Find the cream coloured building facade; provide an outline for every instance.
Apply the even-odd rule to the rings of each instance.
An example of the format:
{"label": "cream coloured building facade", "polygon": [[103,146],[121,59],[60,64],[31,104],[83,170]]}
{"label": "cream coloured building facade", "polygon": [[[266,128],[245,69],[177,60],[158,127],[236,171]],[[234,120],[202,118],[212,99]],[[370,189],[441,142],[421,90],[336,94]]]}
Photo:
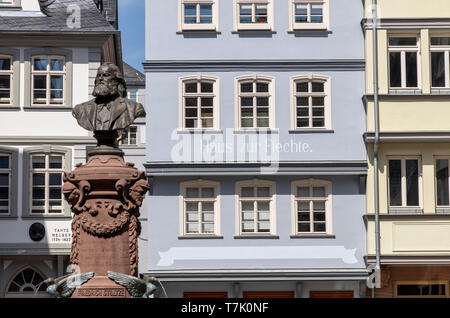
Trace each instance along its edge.
{"label": "cream coloured building facade", "polygon": [[[449,63],[450,35],[449,2],[439,0],[426,2],[413,0],[377,0],[377,55],[374,59],[372,8],[372,1],[366,0],[363,26],[365,31],[366,77],[366,89],[365,102],[367,117],[367,131],[365,135],[369,165],[367,183],[367,262],[376,263],[377,246],[375,200],[379,202],[379,257],[381,264],[381,289],[377,289],[376,296],[386,297],[419,296],[449,297],[450,261],[450,213],[449,190],[450,129],[450,70]],[[378,97],[374,93],[374,61],[378,60],[377,69]],[[374,155],[378,158],[378,170],[374,166]],[[375,169],[378,174],[378,188],[375,184]],[[378,117],[379,139],[375,128]]]}

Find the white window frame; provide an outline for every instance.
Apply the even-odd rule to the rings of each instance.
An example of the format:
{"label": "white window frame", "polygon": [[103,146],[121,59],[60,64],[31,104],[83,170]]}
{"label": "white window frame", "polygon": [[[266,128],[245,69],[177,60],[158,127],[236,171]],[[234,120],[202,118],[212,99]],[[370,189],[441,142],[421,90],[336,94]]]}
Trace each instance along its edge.
{"label": "white window frame", "polygon": [[[57,216],[64,215],[65,210],[64,203],[64,199],[62,191],[63,181],[62,180],[61,186],[61,206],[49,206],[50,200],[50,182],[49,177],[50,173],[61,173],[61,181],[63,178],[63,174],[66,170],[65,163],[65,155],[61,153],[51,153],[37,152],[30,154],[30,168],[29,172],[30,184],[30,215],[45,216]],[[45,183],[44,187],[45,191],[44,200],[44,206],[33,206],[33,173],[40,173],[45,175]],[[50,169],[49,164],[50,156],[61,157],[62,167],[55,169]],[[45,168],[33,168],[33,157],[41,157],[44,156],[45,160]],[[50,213],[48,212],[53,209],[62,210],[58,213]],[[42,213],[33,212],[33,210],[42,210]]]}
{"label": "white window frame", "polygon": [[[0,210],[1,211],[0,216],[6,216],[11,215],[12,207],[12,199],[13,201],[12,194],[13,185],[12,182],[12,174],[13,164],[12,159],[13,161],[12,154],[10,153],[6,153],[0,152],[0,156],[4,157],[2,156],[8,157],[9,161],[9,167],[7,168],[0,168],[0,174],[8,174],[8,204],[5,211],[5,209]],[[5,188],[5,186],[0,186],[0,187]],[[2,199],[2,201],[6,201],[4,200]],[[1,207],[4,208],[4,206]]]}
{"label": "white window frame", "polygon": [[[422,87],[421,59],[421,49],[420,51],[421,43],[421,39],[419,34],[397,34],[389,34],[387,38],[388,51],[387,55],[388,63],[388,80],[389,90],[393,91],[398,90],[420,90]],[[406,52],[416,52],[417,56],[417,87],[407,87],[406,80]],[[391,87],[390,74],[390,53],[399,52],[401,53],[401,87]],[[416,46],[393,46],[389,45],[389,38],[412,38],[414,37],[416,38]]]}
{"label": "white window frame", "polygon": [[[423,176],[422,159],[420,155],[411,155],[403,156],[391,155],[387,157],[387,164],[386,168],[387,172],[387,184],[388,206],[389,210],[405,210],[418,209],[423,210]],[[419,206],[408,206],[407,203],[406,175],[406,160],[418,160],[418,184]],[[401,182],[402,200],[402,206],[391,206],[390,199],[390,173],[389,164],[391,160],[401,160],[401,172],[402,178]]]}
{"label": "white window frame", "polygon": [[[236,182],[235,187],[236,218],[236,236],[246,236],[250,237],[259,236],[275,236],[277,231],[276,220],[276,182],[267,180],[255,179],[250,180],[245,180]],[[268,200],[270,201],[269,206],[270,210],[269,217],[270,228],[269,232],[257,232],[257,201],[266,201]],[[254,202],[254,214],[255,232],[244,232],[242,228],[243,219],[242,218],[242,206],[241,202],[248,200]],[[256,189],[258,187],[269,187],[270,195],[270,199],[257,197],[247,198],[243,199],[241,195],[242,187],[252,187]]]}
{"label": "white window frame", "polygon": [[[289,13],[290,27],[291,31],[312,30],[318,30],[325,31],[330,30],[330,17],[329,0],[290,0],[289,9]],[[295,7],[300,4],[306,4],[308,12],[308,18],[307,18],[309,22],[299,23],[295,22]],[[323,18],[322,23],[316,23],[310,22],[311,12],[311,5],[315,4],[322,4],[323,8]]]}
{"label": "white window frame", "polygon": [[437,175],[437,160],[447,160],[449,169],[449,173],[448,180],[447,180],[449,188],[449,193],[450,191],[450,156],[439,155],[441,156],[436,156],[434,157],[435,177],[435,204],[436,208],[442,209],[442,208],[446,209],[450,209],[450,192],[449,195],[449,205],[438,205],[438,198]]}
{"label": "white window frame", "polygon": [[15,89],[13,80],[14,76],[14,57],[10,55],[8,55],[0,54],[0,58],[7,59],[9,58],[10,62],[10,70],[4,71],[6,70],[0,70],[0,75],[9,75],[10,77],[10,87],[9,92],[10,90],[10,95],[9,99],[4,98],[0,98],[0,107],[3,106],[13,106],[14,90]]}
{"label": "white window frame", "polygon": [[12,7],[20,7],[21,5],[21,0],[0,0],[0,7],[7,7],[5,8]]}
{"label": "white window frame", "polygon": [[[273,77],[261,75],[252,75],[248,76],[242,76],[235,78],[235,126],[236,130],[241,131],[268,131],[276,129],[275,122],[276,124],[275,111],[275,78]],[[257,127],[257,121],[256,110],[257,112],[256,99],[258,97],[269,97],[269,127]],[[241,97],[253,97],[254,100],[253,105],[253,127],[242,127],[241,118]],[[241,84],[246,82],[252,82],[254,86],[254,91],[251,93],[241,93]],[[267,83],[269,88],[268,93],[258,93],[255,88],[257,82]]]}
{"label": "white window frame", "polygon": [[[191,76],[183,77],[179,79],[179,129],[182,131],[216,131],[220,129],[220,92],[219,88],[220,88],[219,78],[211,76],[195,75],[197,76]],[[198,120],[197,127],[191,128],[186,128],[185,117],[185,98],[198,98],[197,107],[197,119],[201,118],[201,108],[200,97],[208,97],[213,98],[213,126],[205,128],[199,126],[202,120]],[[200,93],[198,89],[196,93],[185,93],[185,83],[194,82],[200,83],[203,81],[207,82],[211,82],[213,85],[213,93]],[[201,86],[197,83],[198,87]]]}
{"label": "white window frame", "polygon": [[[218,21],[219,13],[218,15],[219,0],[178,0],[179,31],[214,31],[218,30]],[[212,23],[185,23],[185,14],[184,5],[187,4],[197,4],[197,22],[200,16],[200,4],[212,4]]]}
{"label": "white window frame", "polygon": [[[291,77],[291,129],[301,131],[314,130],[312,131],[321,130],[332,130],[331,95],[331,81],[330,77],[321,75],[307,74],[309,75],[303,75]],[[297,127],[297,97],[309,97],[309,127]],[[324,127],[312,127],[312,97],[324,97]],[[307,93],[297,93],[296,84],[300,82],[308,82],[309,92]],[[312,82],[320,82],[324,84],[324,92],[312,92]]]}
{"label": "white window frame", "polygon": [[[430,81],[432,89],[437,91],[440,90],[446,90],[450,89],[450,44],[448,45],[432,45],[431,42],[432,38],[439,38],[441,37],[450,38],[450,35],[441,35],[434,34],[430,35]],[[444,53],[444,57],[445,65],[444,67],[445,71],[445,86],[441,87],[437,87],[433,86],[433,80],[432,82],[433,77],[432,70],[432,56],[431,56],[433,52],[440,52]]]}
{"label": "white window frame", "polygon": [[[274,15],[273,2],[274,0],[234,0],[234,25],[235,31],[269,31],[273,30],[274,26]],[[251,23],[240,23],[240,5],[243,4],[252,5],[252,20],[255,15],[255,4],[267,4],[267,23],[259,23],[255,22]]]}
{"label": "white window frame", "polygon": [[[138,89],[132,88],[131,90],[130,87],[127,91],[127,98],[133,100],[133,101],[138,102]],[[135,99],[132,99],[132,92],[136,93],[135,94]]]}
{"label": "white window frame", "polygon": [[[40,271],[31,266],[25,266],[15,273],[10,279],[7,283],[5,291],[5,298],[52,298],[48,293],[44,291],[40,291],[36,290],[39,285],[33,285],[33,280],[36,274],[40,276],[43,281],[47,277]],[[32,270],[34,273],[30,282],[26,282],[23,272],[28,269]],[[25,284],[20,285],[14,282],[15,278],[19,275],[22,275],[22,280]],[[12,284],[15,284],[19,289],[19,291],[13,292],[9,290]],[[28,291],[24,291],[22,290],[28,287],[34,289],[34,292]]]}
{"label": "white window frame", "polygon": [[[124,146],[137,146],[139,143],[139,126],[135,125],[131,125],[133,126],[129,126],[126,130],[122,131],[121,137],[119,143],[119,145]],[[130,143],[131,137],[131,130],[134,129],[135,129],[136,141],[136,143]],[[127,140],[127,143],[124,143],[123,135],[126,134],[127,138],[124,140]]]}
{"label": "white window frame", "polygon": [[[303,179],[291,182],[291,195],[292,217],[292,236],[325,235],[333,235],[332,206],[332,182],[327,180],[315,179]],[[299,201],[309,201],[310,203],[310,232],[298,232],[298,226],[299,221],[298,218],[298,210],[297,206]],[[326,232],[314,232],[314,223],[312,203],[314,201],[325,201],[325,224]],[[297,187],[306,187],[310,188],[317,187],[325,187],[325,197],[321,198],[315,197],[303,198],[305,199],[301,200],[297,196]]]}
{"label": "white window frame", "polygon": [[[31,106],[53,106],[64,107],[65,105],[67,91],[66,76],[67,78],[66,65],[66,57],[62,55],[33,55],[31,59]],[[39,76],[46,75],[46,94],[45,103],[36,103],[34,96],[34,75]],[[52,75],[63,76],[63,95],[61,99],[57,99],[61,101],[60,103],[52,103],[51,100],[51,79],[50,81]],[[44,71],[34,71],[34,61],[36,58],[43,59],[47,59],[47,69]],[[50,59],[63,59],[63,71],[54,71],[50,70]]]}
{"label": "white window frame", "polygon": [[[199,179],[197,180],[191,180],[180,183],[179,208],[179,232],[181,237],[216,237],[221,235],[220,216],[220,182],[215,181]],[[199,215],[198,219],[199,225],[199,233],[188,233],[186,227],[187,223],[186,214],[186,202],[190,201],[200,202],[214,202],[214,233],[201,233],[201,227],[202,223],[201,218],[201,213],[202,212],[198,211]],[[194,198],[190,199],[186,198],[186,192],[188,188],[213,188],[215,196],[214,198]]]}

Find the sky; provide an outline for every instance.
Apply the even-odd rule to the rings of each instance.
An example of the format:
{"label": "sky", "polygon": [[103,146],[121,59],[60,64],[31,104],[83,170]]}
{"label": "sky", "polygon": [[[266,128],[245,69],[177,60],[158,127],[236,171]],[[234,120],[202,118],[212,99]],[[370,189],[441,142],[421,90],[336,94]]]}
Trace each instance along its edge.
{"label": "sky", "polygon": [[144,73],[142,63],[145,58],[145,0],[118,0],[119,10],[119,28],[121,32],[122,42],[123,60],[127,63],[143,73]]}

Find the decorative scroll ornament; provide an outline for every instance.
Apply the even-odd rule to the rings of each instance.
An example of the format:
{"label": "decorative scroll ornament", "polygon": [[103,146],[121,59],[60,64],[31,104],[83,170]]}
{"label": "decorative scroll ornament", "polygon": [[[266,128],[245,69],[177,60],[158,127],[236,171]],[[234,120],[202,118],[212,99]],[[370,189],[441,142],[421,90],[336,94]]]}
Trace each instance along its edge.
{"label": "decorative scroll ornament", "polygon": [[[79,264],[79,246],[81,242],[81,229],[93,236],[106,238],[114,236],[118,234],[128,226],[130,265],[130,273],[135,277],[138,273],[138,238],[141,232],[141,224],[139,220],[139,207],[141,207],[146,194],[150,187],[146,179],[146,172],[134,171],[130,179],[121,178],[114,185],[117,195],[109,198],[93,199],[89,197],[92,186],[91,183],[85,180],[77,181],[73,173],[64,174],[64,180],[63,193],[67,201],[71,204],[74,215],[72,226],[72,249],[70,258],[71,264]],[[107,213],[112,218],[112,221],[105,223],[96,220],[96,216],[100,214],[102,211]]]}

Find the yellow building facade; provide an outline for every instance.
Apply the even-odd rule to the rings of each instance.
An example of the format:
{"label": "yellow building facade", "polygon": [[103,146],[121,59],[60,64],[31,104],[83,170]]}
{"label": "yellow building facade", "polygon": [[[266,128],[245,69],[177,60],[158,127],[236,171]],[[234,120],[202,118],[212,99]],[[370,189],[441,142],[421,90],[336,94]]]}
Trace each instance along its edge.
{"label": "yellow building facade", "polygon": [[[450,180],[449,176],[450,156],[450,16],[450,0],[421,1],[417,0],[377,0],[377,58],[374,58],[372,11],[372,0],[365,0],[365,18],[362,23],[365,34],[366,68],[366,91],[365,102],[367,117],[367,131],[365,135],[368,157],[367,198],[367,263],[374,263],[376,258],[375,201],[378,197],[379,207],[380,257],[381,265],[381,289],[376,289],[376,297],[449,297],[450,265],[450,205],[449,198]],[[374,60],[378,60],[377,67],[378,83],[378,108],[375,104],[374,87]],[[375,189],[374,145],[378,141],[378,187]],[[379,140],[376,139],[376,117],[379,118]]]}

